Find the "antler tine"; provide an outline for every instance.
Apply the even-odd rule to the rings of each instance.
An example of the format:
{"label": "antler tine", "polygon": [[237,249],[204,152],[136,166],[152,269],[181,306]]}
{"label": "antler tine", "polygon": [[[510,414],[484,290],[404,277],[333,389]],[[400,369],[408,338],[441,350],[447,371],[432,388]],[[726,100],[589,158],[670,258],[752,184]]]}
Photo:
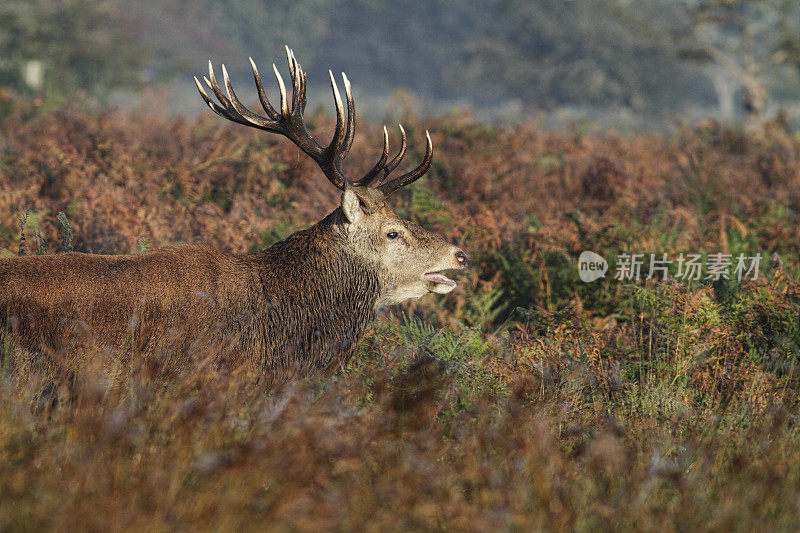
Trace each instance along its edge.
{"label": "antler tine", "polygon": [[388,176],[398,165],[401,161],[405,155],[407,146],[406,143],[406,133],[402,125],[403,124],[398,124],[400,130],[401,136],[401,146],[398,152],[394,158],[384,168],[382,180],[385,180]]}
{"label": "antler tine", "polygon": [[300,96],[300,109],[301,115],[304,111],[306,106],[306,75],[301,68],[300,75],[300,85],[301,89]]}
{"label": "antler tine", "polygon": [[385,197],[387,197],[400,188],[406,186],[419,178],[427,172],[431,165],[433,158],[433,145],[429,134],[426,130],[426,137],[427,141],[426,148],[426,152],[423,160],[417,168],[401,176],[379,186],[378,188]]}
{"label": "antler tine", "polygon": [[354,185],[361,186],[370,186],[385,167],[388,157],[389,145],[388,132],[386,127],[384,124],[383,131],[383,141],[384,139],[383,149],[379,160],[371,170],[360,179],[354,183]]}
{"label": "antler tine", "polygon": [[[212,111],[221,116],[230,120],[235,120],[234,118],[228,115],[226,111],[217,104],[211,99],[203,88],[196,76],[195,75],[194,80],[199,91],[203,99]],[[208,80],[204,78],[204,79],[208,84]]]}
{"label": "antler tine", "polygon": [[275,109],[274,109],[269,101],[265,91],[256,65],[252,57],[248,57],[251,65],[258,94],[262,107],[270,119],[276,120],[280,118],[280,116]]}
{"label": "antler tine", "polygon": [[251,125],[266,130],[275,132],[277,127],[277,123],[254,113],[241,103],[236,94],[233,88],[224,63],[222,66],[223,78],[228,98],[232,106],[238,115]]}
{"label": "antler tine", "polygon": [[282,117],[288,117],[290,113],[289,111],[287,98],[285,86],[283,79],[278,70],[275,64],[273,62],[273,70],[277,79],[279,85],[281,105],[281,111]]}
{"label": "antler tine", "polygon": [[[251,125],[244,118],[229,110],[227,106],[223,105],[222,106],[214,103],[205,91],[196,76],[194,79],[197,87],[207,105],[217,114],[232,121],[245,125]],[[204,80],[209,87],[212,87],[212,82],[205,77],[203,77]]]}
{"label": "antler tine", "polygon": [[294,65],[292,52],[288,45],[285,45],[285,49],[286,53],[291,76],[294,78],[295,72],[295,65]]}
{"label": "antler tine", "polygon": [[275,131],[277,124],[263,117],[257,115],[248,109],[239,101],[234,92],[225,66],[221,65],[228,98],[223,94],[216,79],[212,64],[209,61],[209,75],[210,79],[204,77],[204,81],[214,92],[220,104],[219,105],[213,102],[195,76],[195,82],[204,100],[214,112],[232,121],[237,123],[270,131]]}
{"label": "antler tine", "polygon": [[327,150],[333,157],[341,162],[340,153],[340,149],[345,139],[344,138],[346,131],[344,113],[344,109],[340,94],[334,76],[329,69],[329,74],[336,107],[337,122],[335,131]]}
{"label": "antler tine", "polygon": [[292,80],[293,90],[291,108],[293,114],[301,112],[300,105],[302,70],[294,55],[292,50],[287,46],[286,47],[287,58],[289,65],[291,78]]}
{"label": "antler tine", "polygon": [[358,185],[365,186],[370,186],[374,183],[381,182],[386,179],[389,175],[398,165],[404,157],[406,150],[406,134],[404,129],[401,124],[398,124],[401,135],[401,145],[399,150],[395,157],[387,164],[385,163],[388,156],[388,132],[384,125],[384,147],[383,152],[379,161],[366,175],[357,182]]}
{"label": "antler tine", "polygon": [[212,64],[209,59],[209,77],[203,79],[215,94],[219,102],[226,112],[226,118],[237,117],[233,107],[222,92],[216,80]]}
{"label": "antler tine", "polygon": [[341,158],[343,159],[350,151],[353,141],[355,132],[356,114],[351,85],[345,73],[342,71],[342,76],[345,88],[347,104],[347,124],[345,136],[341,152]]}

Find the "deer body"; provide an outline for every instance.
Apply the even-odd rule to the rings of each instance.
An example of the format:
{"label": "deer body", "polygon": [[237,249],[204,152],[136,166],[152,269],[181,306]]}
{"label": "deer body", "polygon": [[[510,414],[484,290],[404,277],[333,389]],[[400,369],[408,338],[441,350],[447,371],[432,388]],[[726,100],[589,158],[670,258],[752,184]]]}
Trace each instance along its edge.
{"label": "deer body", "polygon": [[[0,260],[0,306],[6,318],[13,317],[13,325],[29,342],[27,347],[35,350],[42,341],[57,350],[62,342],[84,332],[94,341],[119,346],[129,337],[140,337],[146,330],[148,346],[172,345],[175,338],[190,340],[200,337],[215,342],[233,341],[239,353],[266,370],[314,370],[327,368],[347,359],[373,317],[381,290],[379,270],[349,251],[338,227],[324,221],[257,254],[239,255],[226,254],[203,246],[173,246],[138,255],[108,256],[74,253]],[[49,334],[37,339],[35,332],[59,332],[57,337]]]}
{"label": "deer body", "polygon": [[363,178],[354,181],[341,174],[341,161],[351,146],[356,113],[346,77],[348,111],[346,127],[336,84],[332,83],[337,105],[337,128],[329,147],[322,147],[309,135],[301,118],[305,100],[305,74],[287,48],[294,91],[290,105],[281,81],[281,112],[274,111],[267,100],[254,65],[254,73],[263,107],[270,118],[260,117],[243,107],[237,100],[225,73],[228,98],[222,94],[211,71],[209,84],[222,105],[212,103],[201,87],[201,94],[213,110],[231,120],[288,136],[318,163],[328,179],[342,191],[341,206],[311,228],[298,232],[258,254],[232,255],[201,246],[169,247],[143,254],[105,256],[75,253],[0,259],[0,318],[23,344],[34,351],[42,345],[57,350],[81,337],[102,345],[119,346],[133,342],[146,351],[169,347],[183,351],[196,341],[231,344],[239,354],[265,371],[308,371],[329,369],[348,359],[378,309],[432,292],[446,294],[456,283],[438,272],[467,266],[466,254],[440,237],[396,216],[384,203],[390,193],[423,175],[433,159],[429,136],[425,161],[411,172],[378,186],[399,163],[405,151],[405,132],[399,154],[387,164],[388,136],[384,135],[384,149],[378,164]]}

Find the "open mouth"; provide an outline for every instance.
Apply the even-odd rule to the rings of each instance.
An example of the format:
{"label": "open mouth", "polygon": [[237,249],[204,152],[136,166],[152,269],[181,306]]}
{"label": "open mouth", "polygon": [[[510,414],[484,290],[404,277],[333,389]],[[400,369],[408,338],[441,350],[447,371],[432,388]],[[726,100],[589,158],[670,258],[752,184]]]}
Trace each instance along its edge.
{"label": "open mouth", "polygon": [[429,283],[429,290],[441,294],[447,293],[453,290],[457,285],[455,281],[440,273],[434,272],[423,274],[423,278]]}

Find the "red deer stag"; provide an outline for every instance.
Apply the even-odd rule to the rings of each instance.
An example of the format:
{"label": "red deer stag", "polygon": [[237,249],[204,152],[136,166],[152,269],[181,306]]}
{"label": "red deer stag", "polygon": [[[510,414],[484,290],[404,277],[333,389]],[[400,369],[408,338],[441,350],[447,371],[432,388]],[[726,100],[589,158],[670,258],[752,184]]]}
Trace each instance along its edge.
{"label": "red deer stag", "polygon": [[119,346],[132,341],[156,347],[177,339],[186,347],[203,333],[213,340],[235,339],[234,350],[266,373],[326,370],[348,359],[378,308],[430,293],[447,294],[457,285],[440,271],[463,268],[469,262],[466,254],[440,237],[398,217],[385,203],[390,194],[423,176],[432,164],[433,150],[429,134],[424,159],[418,167],[393,179],[387,178],[398,167],[406,151],[406,135],[400,125],[401,141],[397,155],[388,161],[389,143],[385,126],[383,150],[376,164],[362,178],[347,178],[341,167],[354,139],[356,116],[350,84],[343,73],[347,109],[346,114],[335,80],[330,74],[338,121],[330,144],[322,147],[308,131],[303,118],[306,101],[306,75],[287,46],[292,92],[289,98],[278,69],[273,65],[280,90],[280,109],[275,109],[269,102],[256,67],[251,60],[257,92],[266,117],[248,110],[235,95],[224,65],[222,70],[226,92],[221,91],[210,62],[207,83],[219,102],[214,102],[195,78],[201,96],[214,112],[233,122],[286,136],[317,163],[328,180],[342,192],[340,206],[318,223],[254,255],[230,255],[202,246],[173,246],[138,255],[97,255],[78,253],[0,259],[0,319],[11,335],[33,351],[44,345],[57,350],[64,331],[81,332],[102,345]]}

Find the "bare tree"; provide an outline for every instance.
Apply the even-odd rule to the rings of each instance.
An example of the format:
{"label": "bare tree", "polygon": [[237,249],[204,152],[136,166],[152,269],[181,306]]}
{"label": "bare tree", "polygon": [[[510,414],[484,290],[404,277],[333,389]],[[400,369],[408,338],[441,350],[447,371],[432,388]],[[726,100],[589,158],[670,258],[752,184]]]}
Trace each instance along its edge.
{"label": "bare tree", "polygon": [[800,68],[800,4],[795,0],[700,0],[687,5],[689,25],[678,33],[682,56],[716,65],[712,75],[712,79],[723,116],[728,110],[732,82],[742,93],[746,129],[756,129],[764,122],[771,93],[770,88],[776,79],[796,77]]}

